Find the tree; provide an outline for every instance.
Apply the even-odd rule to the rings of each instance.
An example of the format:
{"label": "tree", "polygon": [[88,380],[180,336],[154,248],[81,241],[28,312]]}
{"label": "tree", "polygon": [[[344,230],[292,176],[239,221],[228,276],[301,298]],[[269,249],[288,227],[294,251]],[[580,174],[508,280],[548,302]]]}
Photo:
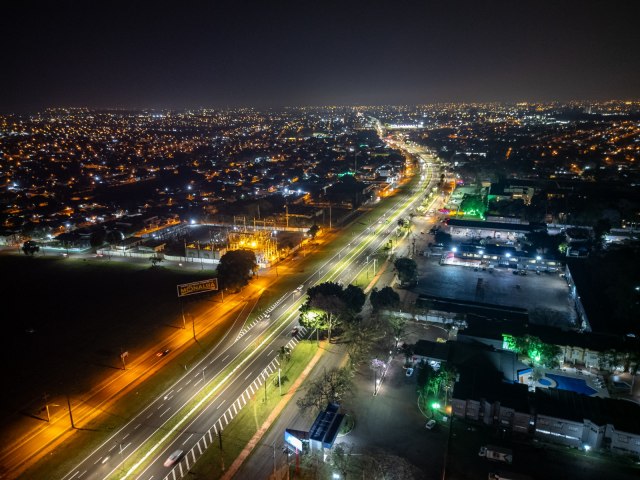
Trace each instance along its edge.
{"label": "tree", "polygon": [[379,335],[373,326],[364,322],[359,316],[356,321],[347,323],[344,330],[343,339],[346,344],[347,353],[349,357],[350,367],[354,368],[362,362],[367,356]]}
{"label": "tree", "polygon": [[345,302],[346,306],[350,311],[354,315],[361,311],[366,301],[366,296],[362,288],[351,284],[350,284],[343,290],[342,297]]}
{"label": "tree", "polygon": [[404,336],[406,332],[407,321],[403,318],[398,316],[390,316],[388,319],[387,329],[392,336],[394,340],[395,349],[397,347],[399,342]]}
{"label": "tree", "polygon": [[315,224],[311,226],[307,233],[312,239],[316,239],[315,238],[319,232],[320,229],[319,229],[318,225]]}
{"label": "tree", "polygon": [[316,412],[325,408],[328,403],[340,403],[344,397],[350,393],[353,389],[353,383],[350,372],[347,368],[333,368],[328,371],[324,371],[321,375],[309,383],[302,398],[298,399],[296,403],[300,410],[303,414],[309,411]]}
{"label": "tree", "polygon": [[452,243],[452,236],[449,234],[445,232],[440,229],[439,229],[435,232],[434,237],[434,239],[436,244],[442,244],[445,248],[449,247]]}
{"label": "tree", "polygon": [[611,221],[607,218],[601,218],[594,223],[593,229],[595,240],[596,248],[601,249],[604,242],[604,238],[605,234],[609,233],[611,229]]}
{"label": "tree", "polygon": [[460,209],[467,215],[480,216],[478,217],[483,218],[486,210],[486,206],[484,201],[481,195],[465,195],[460,205]]}
{"label": "tree", "polygon": [[398,276],[400,280],[402,285],[412,285],[416,282],[417,276],[417,265],[415,261],[409,258],[405,257],[401,257],[396,260],[394,264],[398,272]]}
{"label": "tree", "polygon": [[328,340],[330,343],[332,332],[341,321],[354,318],[357,313],[361,311],[366,299],[364,293],[361,288],[351,285],[344,288],[335,282],[326,282],[307,289],[307,301],[299,308],[302,314],[300,322],[303,326],[319,329],[328,329]]}
{"label": "tree", "polygon": [[400,303],[400,298],[397,292],[395,292],[391,287],[387,286],[379,290],[376,288],[373,289],[370,296],[370,300],[374,311],[385,309],[393,309],[398,307]]}
{"label": "tree", "polygon": [[39,251],[40,248],[36,242],[30,240],[23,243],[22,250],[26,256],[32,256]]}
{"label": "tree", "polygon": [[291,356],[291,350],[290,348],[286,346],[282,346],[279,350],[278,355],[281,362],[285,360],[288,362],[290,360]]}
{"label": "tree", "polygon": [[106,234],[105,230],[101,229],[100,229],[93,231],[90,236],[90,245],[95,248],[100,246],[104,243],[106,238]]}
{"label": "tree", "polygon": [[217,271],[222,287],[238,291],[243,287],[247,285],[252,275],[257,270],[257,263],[254,251],[241,249],[242,250],[233,250],[228,252],[222,256]]}
{"label": "tree", "polygon": [[353,445],[348,445],[339,443],[334,446],[331,453],[331,459],[334,466],[342,476],[343,479],[346,479],[349,472],[353,463],[352,458]]}

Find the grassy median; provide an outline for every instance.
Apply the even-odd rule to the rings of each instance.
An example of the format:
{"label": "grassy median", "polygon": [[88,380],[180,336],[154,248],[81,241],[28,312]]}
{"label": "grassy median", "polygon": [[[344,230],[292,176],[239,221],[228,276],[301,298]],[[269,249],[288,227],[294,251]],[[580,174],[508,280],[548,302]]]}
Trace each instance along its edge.
{"label": "grassy median", "polygon": [[[264,385],[222,432],[222,453],[217,438],[214,445],[210,446],[191,469],[196,476],[200,475],[204,478],[220,478],[223,473],[223,467],[228,468],[281,400],[280,389],[277,385],[277,372],[268,378],[266,382],[266,396]],[[303,341],[296,346],[292,352],[290,360],[282,362],[281,376],[282,382],[282,395],[286,394],[288,390],[312,359],[318,348],[315,341]]]}

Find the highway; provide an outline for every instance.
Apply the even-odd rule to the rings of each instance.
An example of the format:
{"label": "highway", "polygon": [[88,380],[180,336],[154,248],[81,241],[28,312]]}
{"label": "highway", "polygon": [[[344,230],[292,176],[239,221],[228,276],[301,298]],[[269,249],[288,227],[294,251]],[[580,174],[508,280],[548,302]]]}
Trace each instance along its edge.
{"label": "highway", "polygon": [[[298,310],[305,297],[303,292],[287,292],[269,307],[270,317],[261,316],[235,334],[230,335],[193,365],[172,385],[87,457],[82,459],[62,480],[117,478],[156,479],[173,479],[182,478],[204,450],[219,441],[216,437],[258,390],[267,377],[277,372],[278,352],[283,345],[294,346],[300,339],[291,335],[291,330],[297,323],[299,314]],[[384,246],[394,232],[398,219],[414,210],[434,182],[432,167],[427,162],[421,162],[421,176],[412,191],[400,193],[395,202],[349,240],[304,281],[304,288],[327,281],[351,282],[364,268],[370,268],[366,257]],[[168,456],[177,449],[184,452],[180,459],[169,468],[163,465]],[[311,333],[301,329],[298,335]],[[348,239],[349,229],[342,238]]]}

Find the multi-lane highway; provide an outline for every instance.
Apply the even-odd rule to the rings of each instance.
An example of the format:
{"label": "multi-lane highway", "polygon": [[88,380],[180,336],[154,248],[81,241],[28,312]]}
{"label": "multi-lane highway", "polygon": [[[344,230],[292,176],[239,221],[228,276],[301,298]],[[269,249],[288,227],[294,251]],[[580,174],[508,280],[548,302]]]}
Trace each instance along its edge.
{"label": "multi-lane highway", "polygon": [[[258,318],[235,335],[226,338],[196,364],[189,367],[183,376],[87,457],[82,459],[62,480],[77,480],[111,478],[168,479],[182,478],[205,449],[218,442],[216,437],[255,393],[268,376],[277,371],[278,352],[283,345],[293,346],[305,332],[302,328],[295,338],[290,334],[298,318],[298,308],[304,300],[304,292],[309,286],[328,281],[350,282],[365,268],[369,268],[367,256],[383,247],[393,233],[398,219],[416,208],[433,182],[432,166],[422,160],[420,176],[413,189],[398,196],[389,208],[376,210],[379,214],[370,214],[365,217],[367,225],[346,233],[343,247],[335,250],[322,266],[305,280],[303,290],[287,292],[270,307],[270,315]],[[168,467],[164,465],[171,453],[179,450],[183,452],[174,464]]]}

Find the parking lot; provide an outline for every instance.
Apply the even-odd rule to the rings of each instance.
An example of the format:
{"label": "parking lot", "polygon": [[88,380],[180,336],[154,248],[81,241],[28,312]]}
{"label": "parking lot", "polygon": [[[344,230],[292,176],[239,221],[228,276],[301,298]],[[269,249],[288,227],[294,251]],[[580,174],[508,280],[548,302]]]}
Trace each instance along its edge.
{"label": "parking lot", "polygon": [[569,289],[565,280],[559,273],[543,273],[537,274],[530,272],[526,275],[516,275],[512,269],[506,268],[485,269],[454,265],[441,265],[438,257],[426,257],[418,256],[417,260],[419,281],[414,291],[419,294],[512,307],[526,308],[530,311],[537,308],[553,310],[562,314],[568,324],[575,318],[572,300],[569,295]]}

